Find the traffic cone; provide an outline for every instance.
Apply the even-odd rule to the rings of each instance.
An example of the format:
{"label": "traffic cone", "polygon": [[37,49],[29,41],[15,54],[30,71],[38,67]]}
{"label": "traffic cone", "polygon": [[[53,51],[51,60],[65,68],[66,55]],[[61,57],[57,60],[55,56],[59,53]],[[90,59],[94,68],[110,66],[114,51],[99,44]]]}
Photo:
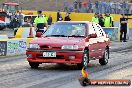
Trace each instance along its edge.
{"label": "traffic cone", "polygon": [[30,27],[29,36],[28,38],[33,38],[33,34],[32,27]]}
{"label": "traffic cone", "polygon": [[85,71],[84,68],[84,66],[81,71],[82,75],[83,76],[81,77],[88,78],[88,71]]}

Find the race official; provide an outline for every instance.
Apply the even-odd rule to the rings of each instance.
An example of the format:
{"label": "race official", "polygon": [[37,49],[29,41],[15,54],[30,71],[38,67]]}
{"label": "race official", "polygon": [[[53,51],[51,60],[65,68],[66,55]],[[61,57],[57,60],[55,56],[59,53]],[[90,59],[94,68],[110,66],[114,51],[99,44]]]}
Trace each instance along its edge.
{"label": "race official", "polygon": [[98,12],[97,14],[96,12],[93,18],[92,16],[92,22],[94,22],[98,24],[99,22]]}
{"label": "race official", "polygon": [[113,23],[113,18],[114,17],[110,16],[111,15],[107,13],[105,14],[104,23],[104,27],[113,27],[114,26]]}
{"label": "race official", "polygon": [[38,15],[35,19],[34,21],[34,25],[37,29],[36,33],[37,32],[42,32],[43,34],[44,30],[45,32],[44,27],[47,27],[47,19],[43,16],[42,11],[38,11]]}
{"label": "race official", "polygon": [[[128,19],[124,17],[126,16],[125,15],[123,14],[121,19],[120,17],[120,41],[123,42],[121,41],[126,42],[128,42],[126,40],[127,28]],[[122,38],[122,35],[124,35],[124,38]]]}

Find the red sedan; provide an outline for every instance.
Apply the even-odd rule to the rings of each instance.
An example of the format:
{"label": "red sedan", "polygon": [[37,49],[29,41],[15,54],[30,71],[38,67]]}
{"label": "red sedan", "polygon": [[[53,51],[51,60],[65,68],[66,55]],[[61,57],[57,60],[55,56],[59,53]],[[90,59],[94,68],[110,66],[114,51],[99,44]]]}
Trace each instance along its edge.
{"label": "red sedan", "polygon": [[39,64],[46,63],[60,63],[77,64],[78,68],[80,69],[83,67],[87,67],[88,64],[90,60],[92,60],[99,59],[99,63],[102,65],[106,65],[108,63],[109,55],[109,45],[110,41],[109,39],[101,27],[101,26],[95,23],[84,21],[85,22],[81,21],[65,22],[61,21],[63,22],[58,22],[48,28],[48,29],[40,38],[34,39],[30,42],[30,45],[26,53],[28,62],[32,69],[33,68],[38,68]]}

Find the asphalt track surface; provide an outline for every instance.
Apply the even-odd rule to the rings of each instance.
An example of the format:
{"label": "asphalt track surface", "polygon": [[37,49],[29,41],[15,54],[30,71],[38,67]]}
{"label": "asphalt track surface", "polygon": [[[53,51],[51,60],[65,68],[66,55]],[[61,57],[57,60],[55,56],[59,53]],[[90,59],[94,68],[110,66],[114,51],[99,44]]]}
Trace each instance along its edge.
{"label": "asphalt track surface", "polygon": [[[0,88],[82,88],[78,81],[78,78],[81,77],[81,71],[77,69],[77,66],[75,65],[67,65],[49,64],[44,64],[40,65],[38,69],[31,69],[26,59],[26,55],[23,55],[21,56],[1,58],[0,59]],[[128,48],[130,49],[126,49],[118,51],[111,51],[110,53],[110,57],[108,65],[104,66],[101,66],[98,62],[98,60],[94,61],[91,61],[88,66],[87,70],[89,73],[89,78],[92,79],[128,79],[132,80],[132,47]],[[89,86],[85,88],[132,88],[132,86],[124,86],[120,87],[116,86],[117,87],[112,86],[114,87],[93,86]]]}

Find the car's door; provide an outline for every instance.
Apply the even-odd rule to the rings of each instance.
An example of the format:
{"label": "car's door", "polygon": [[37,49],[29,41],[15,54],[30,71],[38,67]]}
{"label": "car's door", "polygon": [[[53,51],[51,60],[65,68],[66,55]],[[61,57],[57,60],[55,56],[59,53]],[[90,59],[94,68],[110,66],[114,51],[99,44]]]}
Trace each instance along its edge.
{"label": "car's door", "polygon": [[[98,45],[97,40],[98,42],[98,38],[89,38],[89,43],[88,41],[89,47],[89,55],[90,59],[97,59],[99,51],[98,53],[99,46],[98,48]],[[92,22],[91,24],[90,22],[89,27],[88,35],[92,34],[96,34],[96,31],[94,26]]]}
{"label": "car's door", "polygon": [[98,54],[98,58],[102,58],[102,57],[104,53],[105,47],[106,49],[106,45],[105,38],[106,40],[106,35],[103,30],[99,24],[95,24],[94,22],[94,25],[97,36],[98,49],[97,50]]}

